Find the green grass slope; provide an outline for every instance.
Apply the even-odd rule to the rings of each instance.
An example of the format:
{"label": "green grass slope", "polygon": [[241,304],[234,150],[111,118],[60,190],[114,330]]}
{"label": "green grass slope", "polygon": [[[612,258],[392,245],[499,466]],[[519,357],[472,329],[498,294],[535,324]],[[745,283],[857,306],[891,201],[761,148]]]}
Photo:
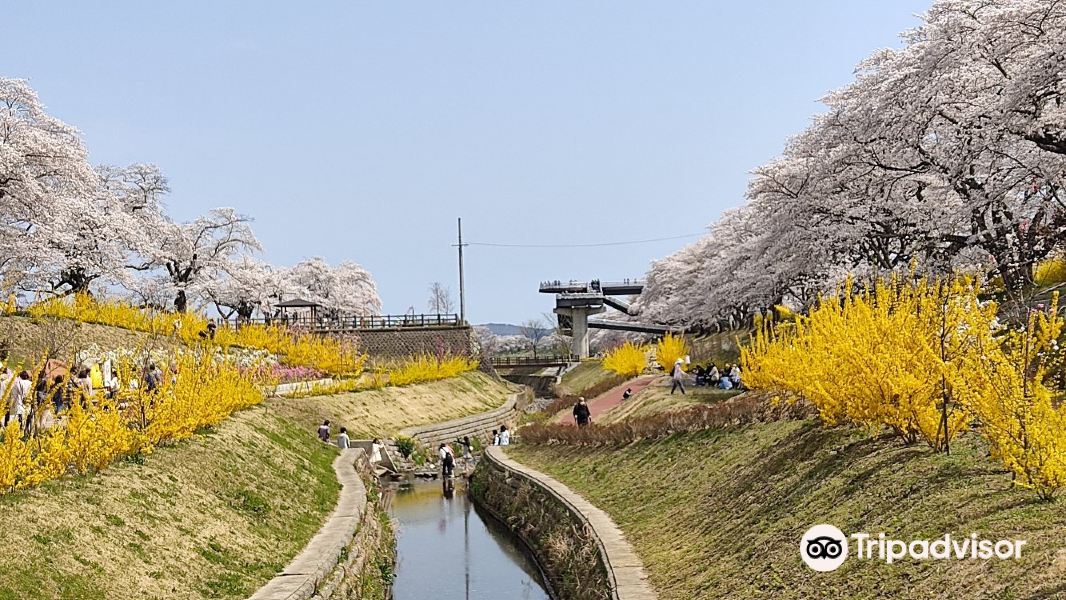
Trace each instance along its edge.
{"label": "green grass slope", "polygon": [[[934,455],[923,447],[903,447],[893,438],[870,438],[845,428],[825,429],[811,420],[772,422],[735,430],[678,435],[661,442],[642,442],[618,450],[553,446],[514,446],[509,452],[519,460],[559,478],[614,517],[634,545],[662,599],[747,598],[977,598],[1028,599],[1066,597],[1066,499],[1052,504],[1039,502],[1033,493],[1010,486],[1010,477],[986,456],[987,450],[978,436],[966,435],[955,444],[951,455]],[[905,540],[970,535],[973,531],[992,539],[1027,539],[1021,561],[904,561],[891,564],[850,559],[835,573],[815,573],[800,560],[799,540],[810,525],[832,523],[848,533],[863,531]]]}
{"label": "green grass slope", "polygon": [[242,412],[210,432],[171,447],[159,449],[140,464],[129,462],[118,464],[96,476],[59,480],[31,490],[0,496],[0,510],[4,516],[4,552],[0,552],[0,599],[45,598],[246,598],[304,547],[334,506],[339,488],[331,464],[337,452],[286,420],[260,407]]}

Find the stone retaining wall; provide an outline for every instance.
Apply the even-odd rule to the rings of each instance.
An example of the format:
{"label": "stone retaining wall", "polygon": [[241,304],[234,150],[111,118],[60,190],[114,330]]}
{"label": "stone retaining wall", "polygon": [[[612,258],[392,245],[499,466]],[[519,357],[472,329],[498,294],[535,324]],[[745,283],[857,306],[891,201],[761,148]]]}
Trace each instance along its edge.
{"label": "stone retaining wall", "polygon": [[642,564],[619,529],[607,515],[561,483],[548,476],[509,459],[503,447],[489,447],[474,472],[470,484],[471,495],[477,503],[502,521],[531,548],[546,574],[553,592],[557,597],[578,600],[654,600],[658,597],[647,582]]}
{"label": "stone retaining wall", "polygon": [[363,449],[350,449],[341,452],[332,465],[342,486],[335,509],[325,523],[299,555],[290,562],[285,569],[251,596],[251,600],[297,600],[345,598],[360,585],[364,571],[378,568],[380,548],[384,543],[391,544],[390,533],[385,531],[378,517],[377,494],[373,494],[373,501],[368,501],[367,489],[361,476],[369,472],[367,457]]}
{"label": "stone retaining wall", "polygon": [[337,334],[338,336],[352,341],[363,351],[372,357],[391,358],[399,358],[421,354],[449,354],[467,356],[473,356],[476,348],[473,328],[468,326],[460,327],[440,327],[426,328],[366,330]]}
{"label": "stone retaining wall", "polygon": [[400,431],[400,435],[413,438],[427,448],[435,448],[441,443],[454,441],[465,436],[481,439],[483,443],[490,441],[491,431],[503,424],[513,425],[521,413],[533,400],[532,390],[525,388],[521,392],[510,395],[504,405],[495,410],[441,423],[409,428]]}

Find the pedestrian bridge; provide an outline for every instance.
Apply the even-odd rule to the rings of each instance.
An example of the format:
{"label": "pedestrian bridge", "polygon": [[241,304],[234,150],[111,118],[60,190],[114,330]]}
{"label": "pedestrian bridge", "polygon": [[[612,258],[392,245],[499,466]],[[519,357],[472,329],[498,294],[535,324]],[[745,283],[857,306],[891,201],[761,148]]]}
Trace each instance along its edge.
{"label": "pedestrian bridge", "polygon": [[579,358],[587,358],[589,354],[589,329],[601,329],[656,334],[661,335],[671,332],[682,332],[683,330],[660,325],[625,321],[591,320],[590,316],[605,312],[607,306],[632,316],[634,312],[628,303],[617,296],[634,296],[643,292],[644,284],[642,280],[602,281],[597,279],[586,282],[572,280],[568,281],[560,280],[541,282],[538,291],[557,295],[554,313],[558,316],[561,332],[572,336],[571,354]]}

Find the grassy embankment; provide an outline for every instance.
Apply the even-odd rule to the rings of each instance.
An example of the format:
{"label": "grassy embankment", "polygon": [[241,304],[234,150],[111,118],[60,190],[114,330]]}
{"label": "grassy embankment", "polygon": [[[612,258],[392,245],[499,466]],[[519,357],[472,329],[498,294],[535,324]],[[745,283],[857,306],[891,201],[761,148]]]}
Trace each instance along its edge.
{"label": "grassy embankment", "polygon": [[611,388],[623,382],[624,378],[604,369],[600,360],[585,360],[564,374],[556,388],[557,397],[576,396],[585,396],[590,398]]}
{"label": "grassy embankment", "polygon": [[[780,597],[784,598],[838,597],[843,598],[1045,598],[1066,596],[1066,499],[1052,504],[1039,502],[1033,492],[1011,488],[1009,475],[988,458],[983,440],[971,433],[953,444],[951,455],[934,454],[922,446],[903,447],[893,438],[872,438],[849,428],[826,429],[812,419],[755,424],[738,429],[676,435],[660,442],[641,442],[620,448],[553,446],[516,446],[508,452],[523,462],[559,478],[614,517],[642,557],[661,599]],[[850,533],[861,531],[903,539],[934,539],[949,533],[961,537],[977,532],[987,539],[1027,539],[1022,561],[907,561],[891,564],[850,559],[837,572],[822,574],[809,570],[800,560],[797,543],[808,526],[829,522]]]}
{"label": "grassy embankment", "polygon": [[[144,459],[117,464],[96,476],[68,478],[0,497],[4,520],[4,552],[0,553],[0,599],[43,598],[245,598],[301,550],[334,506],[338,489],[331,465],[337,451],[316,441],[313,427],[325,417],[349,428],[355,435],[386,435],[406,426],[433,422],[499,407],[510,389],[480,373],[470,373],[454,380],[323,398],[271,399],[183,442],[160,448]],[[15,336],[14,355],[25,356],[37,349],[41,332],[27,319],[0,318],[0,337]],[[75,344],[136,347],[140,334],[100,326],[81,325]]]}
{"label": "grassy embankment", "polygon": [[670,394],[671,384],[669,378],[664,377],[636,393],[628,400],[606,412],[595,421],[599,424],[604,425],[621,422],[629,418],[644,417],[666,412],[677,411],[696,406],[713,404],[737,395],[738,392],[714,389],[709,387],[698,387],[690,386],[686,388],[686,394]]}

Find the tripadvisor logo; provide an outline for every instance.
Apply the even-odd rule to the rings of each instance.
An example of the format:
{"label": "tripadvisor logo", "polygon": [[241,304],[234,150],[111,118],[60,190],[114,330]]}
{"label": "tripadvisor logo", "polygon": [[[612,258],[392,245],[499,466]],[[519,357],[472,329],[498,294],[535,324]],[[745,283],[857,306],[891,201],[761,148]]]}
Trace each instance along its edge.
{"label": "tripadvisor logo", "polygon": [[813,570],[823,572],[834,571],[842,565],[849,555],[849,546],[853,545],[855,558],[865,560],[879,560],[889,564],[905,558],[916,560],[961,560],[1020,559],[1025,540],[1000,540],[996,541],[979,538],[975,532],[968,537],[956,538],[949,534],[933,540],[923,539],[907,541],[886,538],[884,532],[874,536],[867,533],[854,533],[849,537],[833,525],[822,524],[811,527],[800,540],[800,554],[803,561]]}

